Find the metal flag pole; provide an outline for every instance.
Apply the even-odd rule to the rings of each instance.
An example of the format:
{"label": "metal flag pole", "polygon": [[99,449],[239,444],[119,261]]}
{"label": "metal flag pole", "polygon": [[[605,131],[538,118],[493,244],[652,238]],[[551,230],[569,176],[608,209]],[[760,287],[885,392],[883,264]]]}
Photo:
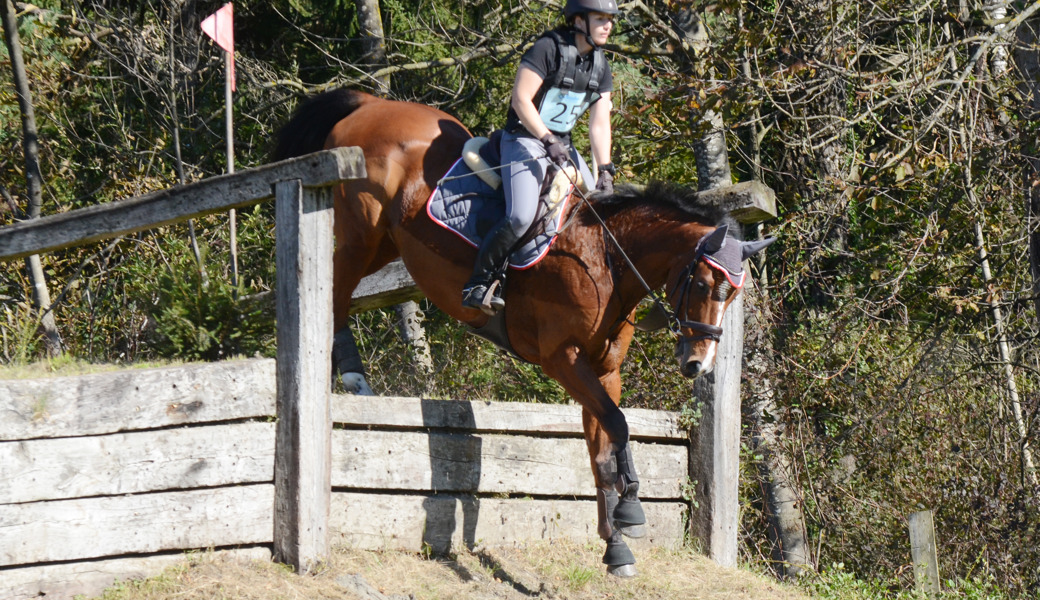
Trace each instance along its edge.
{"label": "metal flag pole", "polygon": [[[235,173],[234,156],[233,125],[233,101],[232,97],[234,78],[233,53],[225,50],[225,86],[227,174]],[[231,276],[234,296],[237,300],[238,292],[237,233],[237,218],[236,209],[232,208],[229,213],[231,267]]]}

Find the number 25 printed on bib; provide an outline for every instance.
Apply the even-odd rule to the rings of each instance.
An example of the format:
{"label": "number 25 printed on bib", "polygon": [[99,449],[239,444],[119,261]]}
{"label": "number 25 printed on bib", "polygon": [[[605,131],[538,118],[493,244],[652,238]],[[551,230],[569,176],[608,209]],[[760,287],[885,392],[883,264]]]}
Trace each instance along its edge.
{"label": "number 25 printed on bib", "polygon": [[569,132],[574,126],[579,118],[589,106],[587,99],[588,94],[584,92],[564,91],[558,88],[550,88],[543,99],[539,113],[544,123],[550,130],[562,133]]}

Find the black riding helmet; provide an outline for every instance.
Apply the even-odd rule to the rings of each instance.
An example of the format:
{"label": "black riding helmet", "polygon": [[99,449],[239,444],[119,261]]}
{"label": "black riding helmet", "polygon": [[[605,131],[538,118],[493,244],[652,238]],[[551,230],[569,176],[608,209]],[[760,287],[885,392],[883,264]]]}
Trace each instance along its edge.
{"label": "black riding helmet", "polygon": [[586,30],[585,37],[594,50],[599,48],[592,39],[588,32],[590,30],[589,13],[594,12],[598,12],[611,15],[617,15],[619,11],[615,0],[566,0],[563,12],[566,19],[570,22],[572,18],[576,18],[580,15],[584,16],[585,20]]}
{"label": "black riding helmet", "polygon": [[565,17],[569,18],[576,15],[592,12],[599,12],[612,15],[620,13],[615,0],[567,0],[563,10]]}

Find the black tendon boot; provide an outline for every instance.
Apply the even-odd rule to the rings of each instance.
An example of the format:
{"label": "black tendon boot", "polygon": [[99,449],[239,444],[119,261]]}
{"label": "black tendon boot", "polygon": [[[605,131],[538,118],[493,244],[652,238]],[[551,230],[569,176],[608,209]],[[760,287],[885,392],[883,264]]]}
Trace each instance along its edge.
{"label": "black tendon boot", "polygon": [[478,309],[490,316],[500,311],[506,305],[498,290],[488,293],[497,272],[502,268],[518,238],[507,218],[497,223],[485,237],[479,249],[472,274],[462,291],[462,303],[464,307]]}

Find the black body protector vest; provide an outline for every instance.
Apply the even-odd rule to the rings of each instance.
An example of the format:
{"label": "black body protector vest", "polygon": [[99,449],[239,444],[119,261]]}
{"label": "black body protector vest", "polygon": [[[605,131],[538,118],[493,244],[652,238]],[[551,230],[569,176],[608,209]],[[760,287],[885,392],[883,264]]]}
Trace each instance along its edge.
{"label": "black body protector vest", "polygon": [[[545,80],[535,97],[535,104],[543,121],[551,132],[567,137],[578,120],[598,97],[598,91],[607,69],[607,63],[602,49],[598,48],[592,51],[592,67],[586,71],[578,70],[579,56],[574,31],[551,30],[544,34],[556,42],[558,58],[558,67],[552,80]],[[517,131],[523,128],[518,122],[507,124],[507,130]]]}

